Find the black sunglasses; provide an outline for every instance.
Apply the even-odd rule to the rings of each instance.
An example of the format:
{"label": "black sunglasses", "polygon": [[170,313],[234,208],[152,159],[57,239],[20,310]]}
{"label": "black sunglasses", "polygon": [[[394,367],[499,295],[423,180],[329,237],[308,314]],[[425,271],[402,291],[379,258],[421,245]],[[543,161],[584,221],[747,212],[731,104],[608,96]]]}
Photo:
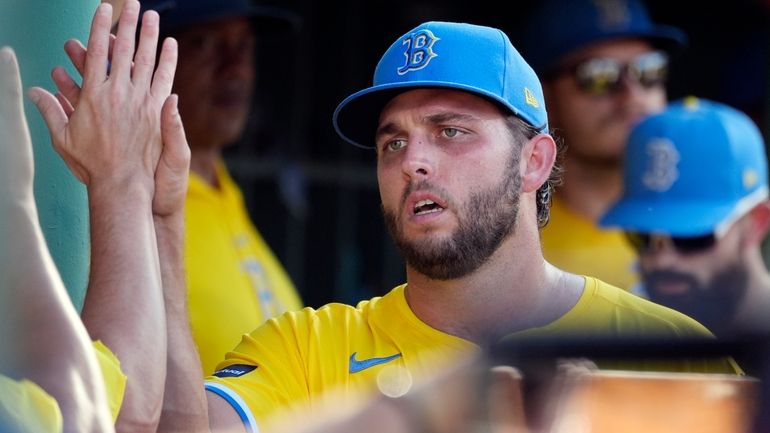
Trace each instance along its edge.
{"label": "black sunglasses", "polygon": [[663,240],[667,241],[675,248],[678,253],[685,255],[706,251],[715,245],[717,240],[715,234],[711,233],[706,235],[693,237],[673,237],[634,232],[626,232],[625,235],[632,247],[639,253],[649,251],[654,240]]}
{"label": "black sunglasses", "polygon": [[626,63],[610,58],[590,58],[569,67],[562,68],[562,72],[566,71],[572,74],[580,90],[593,95],[603,95],[615,92],[621,89],[624,76],[634,79],[642,87],[648,89],[665,83],[668,71],[668,56],[662,51],[652,51],[638,56]]}

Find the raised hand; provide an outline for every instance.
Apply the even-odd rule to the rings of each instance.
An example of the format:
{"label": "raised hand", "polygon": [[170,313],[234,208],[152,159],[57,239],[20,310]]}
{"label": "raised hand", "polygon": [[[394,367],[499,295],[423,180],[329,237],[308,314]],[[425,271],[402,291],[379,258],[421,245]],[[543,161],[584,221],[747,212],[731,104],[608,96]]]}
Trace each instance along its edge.
{"label": "raised hand", "polygon": [[[155,194],[153,198],[153,215],[164,217],[176,212],[182,212],[186,193],[189,168],[190,151],[186,140],[185,133],[177,107],[178,97],[172,94],[164,103],[161,114],[161,136],[163,143],[163,149],[156,169],[155,180]],[[81,92],[81,88],[63,67],[57,67],[52,72],[52,78],[58,90],[56,96],[67,116],[71,116],[78,104]],[[79,41],[72,39],[65,43],[64,48],[74,67],[82,76],[85,72],[85,61],[87,57],[87,49]],[[115,37],[110,34],[110,51],[114,45]]]}
{"label": "raised hand", "polygon": [[170,93],[176,65],[177,51],[176,43],[172,38],[164,41],[158,65],[155,70],[156,49],[159,30],[157,13],[149,11],[144,14],[138,46],[135,51],[135,33],[139,10],[139,1],[130,0],[125,3],[114,42],[110,38],[111,6],[105,2],[99,5],[94,17],[85,55],[82,60],[83,82],[82,90],[72,86],[67,98],[61,94],[57,97],[42,88],[30,89],[30,97],[40,110],[50,131],[54,146],[78,179],[90,187],[96,180],[100,186],[119,189],[131,183],[153,194],[155,169],[161,153],[160,112]]}

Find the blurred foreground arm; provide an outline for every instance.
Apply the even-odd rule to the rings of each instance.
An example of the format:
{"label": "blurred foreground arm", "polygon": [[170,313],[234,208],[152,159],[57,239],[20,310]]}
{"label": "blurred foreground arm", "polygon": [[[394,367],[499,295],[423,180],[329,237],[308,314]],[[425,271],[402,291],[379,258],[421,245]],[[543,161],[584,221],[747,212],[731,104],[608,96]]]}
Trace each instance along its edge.
{"label": "blurred foreground arm", "polygon": [[37,208],[33,196],[33,160],[32,147],[23,108],[20,75],[15,55],[9,47],[0,50],[0,240],[0,321],[3,346],[0,350],[0,372],[16,379],[26,378],[38,384],[57,401],[62,414],[64,432],[106,432],[113,431],[100,372],[88,335],[67,295],[62,281],[48,251],[38,220]]}

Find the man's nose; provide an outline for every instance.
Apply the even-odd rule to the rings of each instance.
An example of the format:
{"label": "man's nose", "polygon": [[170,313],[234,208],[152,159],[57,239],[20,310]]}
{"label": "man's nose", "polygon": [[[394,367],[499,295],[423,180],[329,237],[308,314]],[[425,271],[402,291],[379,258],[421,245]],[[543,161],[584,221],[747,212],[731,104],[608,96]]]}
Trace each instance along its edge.
{"label": "man's nose", "polygon": [[402,166],[404,174],[410,179],[419,179],[432,177],[435,173],[436,166],[435,159],[435,153],[426,137],[421,135],[411,136],[406,148]]}

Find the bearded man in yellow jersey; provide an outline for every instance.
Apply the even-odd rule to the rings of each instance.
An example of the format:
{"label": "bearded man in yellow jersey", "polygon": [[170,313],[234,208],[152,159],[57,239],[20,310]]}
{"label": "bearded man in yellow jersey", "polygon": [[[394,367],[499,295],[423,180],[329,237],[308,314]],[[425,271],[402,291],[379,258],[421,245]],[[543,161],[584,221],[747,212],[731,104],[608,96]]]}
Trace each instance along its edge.
{"label": "bearded man in yellow jersey", "polygon": [[283,267],[250,219],[240,189],[231,177],[222,157],[222,150],[242,137],[250,114],[256,79],[256,46],[259,38],[282,32],[288,33],[297,18],[287,10],[254,5],[248,0],[187,0],[181,1],[149,0],[142,2],[142,8],[159,12],[161,34],[178,39],[180,56],[173,90],[179,95],[180,112],[184,121],[191,152],[191,170],[185,208],[186,239],[185,248],[185,267],[187,274],[189,311],[192,330],[205,374],[211,374],[223,353],[238,343],[242,334],[249,332],[270,317],[302,307],[298,293]]}
{"label": "bearded man in yellow jersey", "polygon": [[[501,30],[466,23],[426,22],[404,34],[389,47],[376,68],[373,86],[351,95],[338,106],[334,116],[335,129],[344,139],[363,148],[375,144],[378,178],[385,219],[407,262],[407,282],[386,295],[351,306],[339,304],[283,314],[245,336],[207,381],[205,395],[190,385],[197,378],[167,382],[165,404],[184,411],[170,414],[169,430],[269,431],[272,421],[286,408],[302,410],[323,406],[326,393],[335,392],[340,408],[378,390],[388,395],[402,395],[415,383],[444,366],[475,353],[503,338],[570,335],[633,338],[712,338],[711,334],[694,320],[588,276],[566,273],[543,260],[538,229],[547,222],[551,180],[558,149],[547,128],[547,115],[538,78]],[[735,367],[724,361],[694,360],[677,365],[683,370],[735,372]],[[169,351],[170,362],[181,367],[194,364],[193,348]],[[184,326],[169,326],[168,344],[186,340]],[[167,298],[167,309],[184,309],[183,300]],[[208,405],[208,412],[183,409]]]}

